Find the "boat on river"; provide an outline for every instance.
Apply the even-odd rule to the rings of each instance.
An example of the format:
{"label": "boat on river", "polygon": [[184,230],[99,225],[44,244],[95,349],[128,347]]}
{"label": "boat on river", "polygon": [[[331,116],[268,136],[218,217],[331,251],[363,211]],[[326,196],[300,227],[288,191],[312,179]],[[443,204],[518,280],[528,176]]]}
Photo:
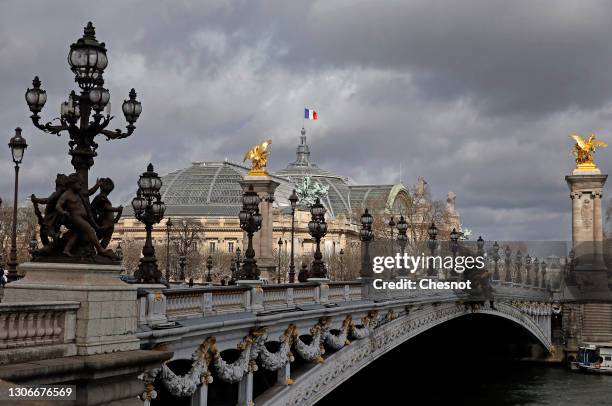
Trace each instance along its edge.
{"label": "boat on river", "polygon": [[602,374],[612,374],[612,342],[601,343],[593,342],[586,342],[579,346],[579,349],[577,357],[572,366],[575,367],[584,372]]}

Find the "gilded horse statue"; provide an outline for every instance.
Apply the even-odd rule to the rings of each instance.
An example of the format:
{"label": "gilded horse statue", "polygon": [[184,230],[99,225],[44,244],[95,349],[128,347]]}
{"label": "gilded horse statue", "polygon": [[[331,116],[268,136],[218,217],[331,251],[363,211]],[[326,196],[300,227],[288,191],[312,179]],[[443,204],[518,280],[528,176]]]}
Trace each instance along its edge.
{"label": "gilded horse statue", "polygon": [[267,175],[266,168],[269,152],[269,147],[272,142],[271,140],[267,140],[262,143],[254,146],[249,149],[246,153],[244,157],[243,162],[250,160],[251,162],[251,168],[248,175],[255,176],[260,176]]}
{"label": "gilded horse statue", "polygon": [[598,168],[593,161],[593,154],[597,148],[603,148],[609,146],[605,142],[596,139],[594,134],[590,135],[586,140],[577,134],[573,134],[569,136],[576,142],[572,150],[573,154],[574,154],[577,166],[576,169],[581,170],[594,170]]}

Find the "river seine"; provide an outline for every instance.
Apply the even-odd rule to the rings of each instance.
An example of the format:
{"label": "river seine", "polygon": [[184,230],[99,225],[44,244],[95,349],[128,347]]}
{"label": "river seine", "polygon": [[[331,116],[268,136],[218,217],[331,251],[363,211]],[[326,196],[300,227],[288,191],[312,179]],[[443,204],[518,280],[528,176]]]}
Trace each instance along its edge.
{"label": "river seine", "polygon": [[319,402],[318,406],[353,404],[358,405],[463,405],[504,406],[509,405],[600,406],[612,404],[612,376],[588,375],[568,370],[561,365],[519,362],[515,360],[525,355],[533,338],[509,322],[497,320],[489,316],[459,319],[425,333],[398,347],[355,375]]}

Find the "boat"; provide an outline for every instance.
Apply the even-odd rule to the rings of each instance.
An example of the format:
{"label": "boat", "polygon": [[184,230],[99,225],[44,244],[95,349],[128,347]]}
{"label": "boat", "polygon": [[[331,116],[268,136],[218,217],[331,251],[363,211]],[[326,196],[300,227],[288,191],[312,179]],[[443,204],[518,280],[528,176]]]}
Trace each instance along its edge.
{"label": "boat", "polygon": [[573,364],[577,366],[581,371],[589,373],[606,374],[612,374],[612,342],[601,343],[593,342],[585,342],[577,348],[579,349],[577,357]]}

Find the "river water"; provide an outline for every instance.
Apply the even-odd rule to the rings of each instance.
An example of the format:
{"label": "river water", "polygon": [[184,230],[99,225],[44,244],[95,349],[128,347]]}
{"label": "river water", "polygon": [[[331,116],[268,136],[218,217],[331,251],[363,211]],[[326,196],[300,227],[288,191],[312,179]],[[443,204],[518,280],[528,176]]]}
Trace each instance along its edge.
{"label": "river water", "polygon": [[318,406],[353,404],[351,405],[450,405],[495,406],[518,405],[593,406],[612,405],[612,375],[589,375],[566,369],[563,365],[520,362],[516,361],[533,341],[532,337],[514,325],[504,321],[493,320],[489,317],[456,322],[436,328],[413,339],[385,355],[355,375],[319,402]]}

